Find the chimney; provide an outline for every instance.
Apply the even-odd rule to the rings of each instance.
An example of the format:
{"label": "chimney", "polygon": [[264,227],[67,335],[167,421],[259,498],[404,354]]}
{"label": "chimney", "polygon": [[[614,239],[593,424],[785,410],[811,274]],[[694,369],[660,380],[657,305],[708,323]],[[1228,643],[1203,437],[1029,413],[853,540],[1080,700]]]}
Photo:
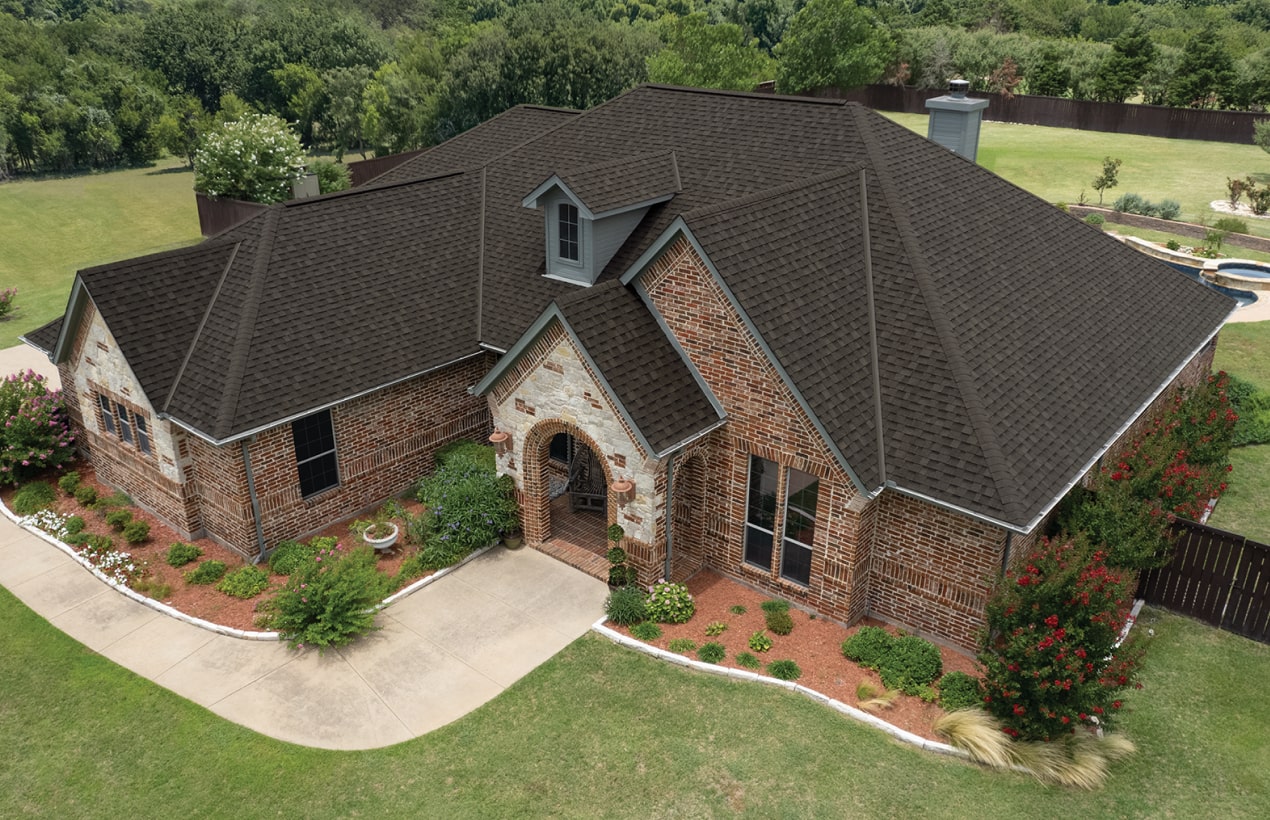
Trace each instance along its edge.
{"label": "chimney", "polygon": [[304,174],[298,178],[292,181],[292,189],[293,199],[302,199],[320,195],[318,176],[312,172]]}
{"label": "chimney", "polygon": [[977,161],[977,152],[982,112],[989,104],[989,100],[966,97],[970,84],[964,80],[952,80],[949,85],[949,94],[925,101],[925,106],[930,111],[927,138],[973,161]]}

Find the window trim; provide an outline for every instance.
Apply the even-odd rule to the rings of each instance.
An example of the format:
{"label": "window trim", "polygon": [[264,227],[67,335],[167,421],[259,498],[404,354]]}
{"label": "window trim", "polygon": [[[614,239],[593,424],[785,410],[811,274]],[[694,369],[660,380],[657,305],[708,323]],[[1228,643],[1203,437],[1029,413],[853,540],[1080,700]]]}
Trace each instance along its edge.
{"label": "window trim", "polygon": [[139,414],[134,410],[132,418],[137,448],[144,454],[149,455],[153,452],[147,423],[143,414]]}
{"label": "window trim", "polygon": [[[787,534],[791,496],[789,492],[791,472],[796,471],[811,478],[817,487],[816,498],[816,506],[818,510],[820,493],[819,484],[821,480],[819,476],[786,466],[783,475],[783,490],[784,500],[781,510],[781,530],[782,534],[778,575],[781,579],[805,587],[810,587],[811,567],[811,559],[814,554],[814,540],[816,536],[817,510],[813,510],[808,513],[804,508],[796,507],[800,511],[813,521],[812,544],[791,537]],[[787,575],[785,569],[785,561],[786,549],[789,544],[797,548],[806,550],[808,554],[808,579],[804,581]]]}
{"label": "window trim", "polygon": [[[581,267],[582,263],[582,219],[577,205],[571,201],[565,200],[556,203],[556,256],[560,262]],[[571,245],[575,256],[569,256],[564,253],[564,247],[567,243]],[[565,239],[565,227],[571,227],[572,239]],[[571,220],[566,220],[566,209],[573,215]]]}
{"label": "window trim", "polygon": [[[770,574],[772,570],[771,566],[772,558],[776,556],[776,545],[775,530],[770,531],[759,525],[751,523],[750,518],[751,491],[753,475],[754,460],[759,459],[773,465],[777,468],[777,478],[776,497],[780,498],[781,484],[781,465],[775,462],[752,453],[747,453],[747,473],[745,491],[746,504],[743,522],[744,528],[744,535],[742,541],[742,563],[747,566],[762,570]],[[767,535],[772,539],[771,552],[766,566],[749,559],[748,554],[749,532],[750,528]],[[773,524],[778,524],[779,520],[774,517]]]}
{"label": "window trim", "polygon": [[118,435],[114,419],[114,415],[111,401],[104,393],[97,392],[97,403],[102,421],[102,425],[104,432],[117,437]]}
{"label": "window trim", "polygon": [[[294,420],[291,424],[293,450],[296,458],[297,476],[301,498],[305,500],[311,499],[340,486],[341,482],[338,457],[338,440],[336,435],[332,408],[327,408]],[[330,430],[331,445],[330,449],[314,454],[302,460],[296,438],[296,425],[303,423],[315,417],[326,415],[326,420]],[[303,486],[304,478],[299,469],[304,465],[312,463],[328,456],[333,459],[334,473],[334,480],[330,483],[306,493]]]}
{"label": "window trim", "polygon": [[[806,588],[811,587],[812,563],[815,552],[814,541],[819,531],[813,529],[811,545],[786,535],[786,525],[789,515],[790,500],[788,496],[790,473],[796,468],[747,452],[747,470],[744,496],[746,500],[744,509],[741,565],[762,571],[780,581]],[[755,458],[774,466],[777,470],[777,484],[775,492],[777,503],[771,530],[750,521],[753,469]],[[804,582],[785,573],[785,558],[787,546],[806,550],[808,554],[808,579]],[[767,566],[750,560],[748,556],[749,533],[752,529],[771,538],[771,553]],[[802,474],[811,477],[817,485],[816,509],[810,513],[814,523],[818,521],[817,513],[820,502],[820,489],[818,485],[823,479],[815,474],[797,470]],[[779,531],[780,538],[775,537]]]}
{"label": "window trim", "polygon": [[115,405],[117,413],[116,419],[118,423],[119,433],[119,438],[125,443],[136,446],[133,436],[131,422],[129,416],[128,409],[120,402],[116,401]]}

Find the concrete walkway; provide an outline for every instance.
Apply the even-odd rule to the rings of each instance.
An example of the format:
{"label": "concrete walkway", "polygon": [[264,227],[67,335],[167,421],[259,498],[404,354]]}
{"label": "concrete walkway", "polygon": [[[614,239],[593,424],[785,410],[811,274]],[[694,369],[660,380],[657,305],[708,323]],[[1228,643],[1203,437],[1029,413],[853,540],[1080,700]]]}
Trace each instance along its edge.
{"label": "concrete walkway", "polygon": [[177,620],[124,597],[53,546],[0,516],[0,583],[56,627],[106,657],[225,718],[273,738],[325,749],[361,749],[382,747],[414,738],[448,723],[482,705],[584,633],[601,614],[607,585],[529,548],[512,552],[498,546],[381,612],[376,621],[382,628],[341,649],[291,651],[284,643],[238,639],[216,634]]}

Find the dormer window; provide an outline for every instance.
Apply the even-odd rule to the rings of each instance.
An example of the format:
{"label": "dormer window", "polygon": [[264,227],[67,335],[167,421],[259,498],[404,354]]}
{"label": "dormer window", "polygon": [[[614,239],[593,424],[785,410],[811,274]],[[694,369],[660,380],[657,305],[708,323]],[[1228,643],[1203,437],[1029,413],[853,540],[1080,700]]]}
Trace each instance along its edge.
{"label": "dormer window", "polygon": [[579,244],[579,212],[575,205],[568,203],[559,203],[558,208],[558,221],[559,255],[562,260],[576,262],[580,261]]}

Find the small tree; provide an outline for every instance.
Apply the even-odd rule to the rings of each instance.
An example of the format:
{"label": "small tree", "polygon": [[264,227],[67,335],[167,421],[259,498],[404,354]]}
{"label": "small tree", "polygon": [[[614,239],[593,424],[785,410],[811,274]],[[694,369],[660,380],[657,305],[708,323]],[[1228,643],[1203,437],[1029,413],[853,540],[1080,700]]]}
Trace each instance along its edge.
{"label": "small tree", "polygon": [[649,81],[660,83],[739,90],[752,90],[759,81],[770,78],[775,64],[769,55],[760,49],[756,38],[748,37],[741,26],[728,23],[710,23],[706,12],[697,12],[684,17],[668,15],[658,23],[667,46],[647,59]]}
{"label": "small tree", "polygon": [[0,428],[0,483],[14,484],[49,467],[60,467],[74,458],[74,440],[64,415],[61,391],[50,391],[43,376],[28,370],[6,377],[0,384],[0,417],[5,422]]}
{"label": "small tree", "polygon": [[1118,171],[1122,163],[1121,159],[1117,158],[1105,157],[1102,164],[1102,173],[1093,180],[1092,185],[1099,194],[1099,205],[1103,205],[1103,197],[1105,190],[1118,186]]}
{"label": "small tree", "polygon": [[793,93],[826,86],[849,89],[875,81],[891,61],[895,51],[894,41],[874,13],[850,0],[810,0],[790,21],[783,39],[774,50],[780,62],[776,84],[779,92]]}
{"label": "small tree", "polygon": [[304,158],[299,137],[277,116],[248,113],[240,119],[227,122],[207,133],[195,156],[195,190],[217,197],[227,197],[268,204],[287,200],[291,194],[291,182],[303,174]]}

